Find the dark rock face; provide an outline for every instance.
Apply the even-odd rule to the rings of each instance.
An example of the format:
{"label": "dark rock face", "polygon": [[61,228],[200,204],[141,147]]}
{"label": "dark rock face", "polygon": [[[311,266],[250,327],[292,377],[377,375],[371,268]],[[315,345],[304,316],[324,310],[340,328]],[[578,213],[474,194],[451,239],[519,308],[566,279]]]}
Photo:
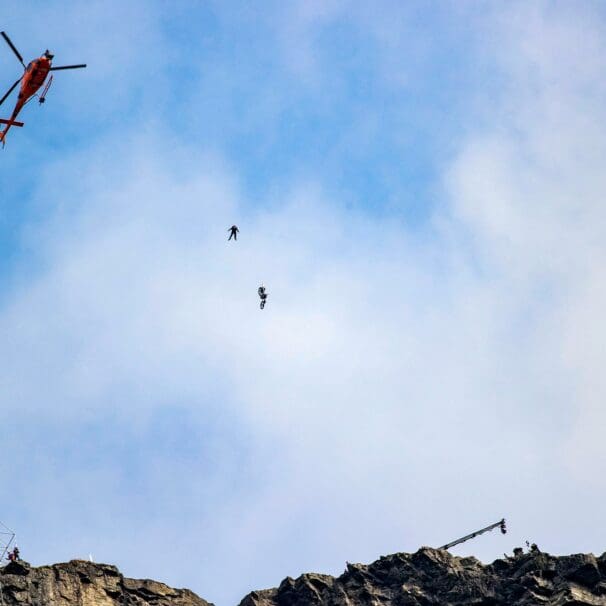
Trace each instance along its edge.
{"label": "dark rock face", "polygon": [[188,590],[173,589],[161,583],[149,580],[136,580],[124,578],[116,567],[77,560],[68,563],[33,568],[24,562],[12,562],[0,571],[0,581],[1,589],[0,606],[172,606],[213,606]]}
{"label": "dark rock face", "polygon": [[[413,554],[396,554],[384,557],[369,565],[348,564],[345,572],[339,577],[312,573],[284,580],[278,588],[252,592],[243,599],[240,606],[567,606],[606,606],[606,553],[597,559],[593,554],[556,557],[538,551],[498,560],[489,565],[484,565],[473,557],[459,558],[443,550],[423,548]],[[68,563],[33,568],[24,562],[12,562],[0,571],[0,606],[213,606],[188,590],[174,589],[156,581],[125,579],[114,566],[75,560]]]}
{"label": "dark rock face", "polygon": [[597,559],[593,554],[556,557],[538,551],[496,561],[485,566],[473,557],[459,558],[446,551],[429,548],[423,548],[413,554],[396,554],[384,557],[369,565],[348,564],[345,572],[338,578],[316,574],[304,574],[296,579],[286,578],[278,588],[253,592],[243,599],[240,606],[500,606],[530,605],[563,606],[606,605],[606,553]]}

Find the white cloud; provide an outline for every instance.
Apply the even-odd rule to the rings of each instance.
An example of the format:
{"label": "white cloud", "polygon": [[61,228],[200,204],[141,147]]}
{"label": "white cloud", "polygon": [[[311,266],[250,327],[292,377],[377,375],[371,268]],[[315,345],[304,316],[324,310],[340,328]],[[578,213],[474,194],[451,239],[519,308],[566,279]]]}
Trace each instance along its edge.
{"label": "white cloud", "polygon": [[[585,37],[565,10],[543,19],[543,12],[517,5],[490,21],[493,53],[507,86],[498,97],[472,101],[485,107],[481,127],[464,141],[444,180],[444,202],[429,235],[404,231],[396,221],[347,210],[315,184],[294,183],[284,203],[252,208],[236,178],[220,160],[149,129],[150,134],[117,141],[108,159],[106,142],[80,157],[59,159],[42,174],[37,199],[61,200],[53,216],[32,227],[25,237],[38,248],[37,257],[22,264],[25,277],[5,303],[0,319],[3,407],[18,406],[19,418],[60,425],[77,434],[83,422],[109,414],[131,431],[137,447],[147,444],[146,428],[168,403],[179,402],[204,453],[182,462],[161,451],[149,455],[149,466],[130,474],[108,455],[91,471],[53,449],[53,462],[40,452],[17,465],[13,473],[28,472],[28,484],[15,489],[26,497],[31,518],[46,495],[52,495],[45,516],[69,528],[60,547],[38,536],[29,538],[49,559],[73,549],[117,562],[129,574],[152,576],[192,587],[209,600],[234,601],[243,592],[310,569],[338,572],[346,560],[369,560],[382,553],[446,541],[502,515],[511,516],[512,536],[484,538],[468,549],[490,558],[528,537],[553,550],[599,549],[604,541],[600,507],[587,507],[582,521],[557,530],[552,525],[569,512],[572,489],[600,503],[604,489],[596,474],[606,455],[599,432],[606,419],[600,404],[603,330],[603,173],[600,162],[604,146],[601,21]],[[255,288],[263,280],[271,293],[266,311],[260,312]],[[168,536],[177,555],[156,552],[159,536]],[[228,243],[226,230],[234,221],[241,226],[240,241]],[[573,59],[561,50],[561,39],[578,44]],[[79,535],[88,526],[87,543]]]}
{"label": "white cloud", "polygon": [[451,184],[457,216],[462,219],[477,242],[476,254],[489,273],[498,275],[504,292],[516,296],[520,304],[534,300],[538,306],[538,355],[553,358],[550,373],[553,381],[566,374],[569,382],[568,405],[574,419],[571,440],[562,442],[563,453],[574,472],[600,485],[594,471],[605,462],[606,451],[591,428],[603,427],[606,419],[596,401],[601,393],[600,356],[592,344],[603,338],[604,325],[598,312],[605,250],[601,231],[606,218],[602,202],[606,184],[601,166],[606,139],[603,104],[605,93],[602,77],[606,52],[603,40],[603,22],[585,7],[572,12],[564,4],[556,11],[543,4],[528,8],[518,4],[516,9],[503,12],[496,30],[488,30],[500,43],[494,45],[504,71],[507,89],[490,114],[495,127],[483,137],[476,137],[462,153],[454,169]]}

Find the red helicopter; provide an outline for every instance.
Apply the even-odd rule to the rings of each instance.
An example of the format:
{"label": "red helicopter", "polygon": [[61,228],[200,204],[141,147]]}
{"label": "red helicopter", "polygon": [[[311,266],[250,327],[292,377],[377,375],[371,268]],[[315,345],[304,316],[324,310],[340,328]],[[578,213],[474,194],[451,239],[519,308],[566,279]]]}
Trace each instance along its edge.
{"label": "red helicopter", "polygon": [[0,124],[5,124],[6,128],[0,134],[0,140],[4,146],[6,134],[12,126],[22,127],[24,123],[15,120],[24,105],[36,94],[40,87],[44,85],[43,91],[39,97],[39,104],[44,103],[46,95],[53,79],[53,75],[46,81],[48,72],[69,69],[85,68],[86,64],[52,67],[53,55],[47,49],[42,56],[33,60],[26,66],[21,55],[3,30],[1,35],[12,50],[25,70],[24,74],[17,80],[0,100],[0,106],[6,100],[19,83],[21,83],[17,101],[10,119],[0,119]]}

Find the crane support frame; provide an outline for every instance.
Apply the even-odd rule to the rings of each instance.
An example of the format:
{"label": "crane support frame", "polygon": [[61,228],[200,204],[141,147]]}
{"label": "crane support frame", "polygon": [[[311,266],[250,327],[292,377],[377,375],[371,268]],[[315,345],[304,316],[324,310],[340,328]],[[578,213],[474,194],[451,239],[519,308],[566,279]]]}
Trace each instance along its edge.
{"label": "crane support frame", "polygon": [[1,522],[0,523],[0,565],[1,567],[4,563],[5,558],[16,536],[14,532]]}

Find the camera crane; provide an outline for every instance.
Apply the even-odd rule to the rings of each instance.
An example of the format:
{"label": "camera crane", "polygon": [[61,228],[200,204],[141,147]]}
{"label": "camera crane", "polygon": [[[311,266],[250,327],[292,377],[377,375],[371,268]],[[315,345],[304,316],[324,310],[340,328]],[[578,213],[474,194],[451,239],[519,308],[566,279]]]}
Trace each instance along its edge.
{"label": "camera crane", "polygon": [[467,535],[440,547],[440,549],[448,550],[452,547],[462,543],[475,537],[499,527],[502,534],[506,534],[506,523],[504,518],[497,522],[496,522],[484,528],[474,532]]}

